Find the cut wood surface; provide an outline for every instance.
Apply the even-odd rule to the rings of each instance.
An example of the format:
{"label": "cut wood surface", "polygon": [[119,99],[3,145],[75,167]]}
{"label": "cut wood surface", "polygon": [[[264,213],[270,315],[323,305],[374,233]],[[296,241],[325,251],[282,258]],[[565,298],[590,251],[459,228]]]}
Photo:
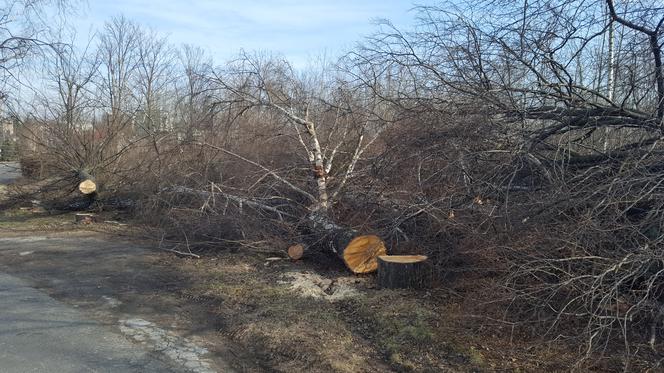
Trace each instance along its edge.
{"label": "cut wood surface", "polygon": [[406,263],[404,264],[418,263],[426,260],[428,256],[420,255],[383,255],[379,258],[385,262],[396,263]]}
{"label": "cut wood surface", "polygon": [[82,170],[77,172],[77,176],[79,180],[78,189],[82,194],[87,195],[91,195],[97,191],[97,184],[94,177],[90,173],[86,171]]}
{"label": "cut wood surface", "polygon": [[355,273],[369,273],[377,270],[378,264],[377,259],[379,256],[386,255],[386,248],[383,241],[377,235],[361,235],[353,238],[345,245],[338,245],[343,248],[339,254],[342,259],[348,268]]}
{"label": "cut wood surface", "polygon": [[97,186],[95,182],[91,179],[87,179],[81,182],[80,181],[78,188],[81,193],[85,195],[88,195],[93,193],[97,191]]}
{"label": "cut wood surface", "polygon": [[293,245],[288,248],[288,256],[293,260],[298,260],[302,258],[304,253],[304,246],[301,244],[295,244],[297,245]]}
{"label": "cut wood surface", "polygon": [[377,281],[380,288],[394,289],[401,288],[423,288],[429,286],[429,275],[426,264],[427,257],[422,255],[382,255],[378,257],[378,274]]}

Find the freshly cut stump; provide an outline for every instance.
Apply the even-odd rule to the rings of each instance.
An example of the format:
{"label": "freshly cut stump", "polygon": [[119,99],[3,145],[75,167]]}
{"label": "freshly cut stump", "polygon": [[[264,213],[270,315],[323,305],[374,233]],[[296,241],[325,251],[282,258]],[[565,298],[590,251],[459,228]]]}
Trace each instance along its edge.
{"label": "freshly cut stump", "polygon": [[379,287],[388,289],[407,288],[413,288],[418,289],[427,287],[429,282],[429,275],[426,264],[427,257],[422,255],[382,255],[378,257],[378,274],[377,279]]}
{"label": "freshly cut stump", "polygon": [[89,224],[97,222],[97,217],[95,214],[83,213],[76,213],[75,216],[76,222],[80,224]]}
{"label": "freshly cut stump", "polygon": [[337,246],[343,249],[338,253],[348,268],[353,272],[357,274],[369,273],[375,271],[378,267],[378,263],[377,258],[387,254],[384,242],[377,235],[363,235],[352,238],[346,245],[341,244]]}
{"label": "freshly cut stump", "polygon": [[295,244],[297,245],[293,245],[288,248],[288,256],[293,260],[298,260],[302,258],[304,254],[304,246],[301,244]]}

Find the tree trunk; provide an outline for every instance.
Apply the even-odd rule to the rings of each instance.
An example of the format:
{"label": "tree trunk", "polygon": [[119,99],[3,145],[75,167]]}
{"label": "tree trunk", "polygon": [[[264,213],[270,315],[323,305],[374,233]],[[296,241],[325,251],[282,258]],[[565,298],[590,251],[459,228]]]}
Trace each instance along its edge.
{"label": "tree trunk", "polygon": [[97,184],[94,177],[86,171],[79,171],[77,174],[79,180],[78,189],[83,195],[92,195],[97,192]]}
{"label": "tree trunk", "polygon": [[386,255],[386,248],[384,243],[377,235],[364,235],[354,230],[340,226],[332,222],[326,215],[318,213],[314,213],[309,216],[309,220],[313,223],[311,227],[314,232],[319,232],[326,237],[326,241],[329,248],[332,252],[336,254],[353,273],[360,274],[373,272],[378,268],[377,258],[381,255]]}
{"label": "tree trunk", "polygon": [[[319,210],[308,214],[308,228],[323,240],[328,248],[340,258],[351,271],[357,274],[374,272],[378,266],[377,260],[378,256],[386,254],[385,243],[376,235],[364,235],[354,230],[340,226],[333,222],[325,212]],[[273,207],[244,198],[220,192],[219,195],[243,203],[248,204],[255,208],[275,213],[280,216],[285,214]],[[212,193],[183,186],[175,186],[166,190],[172,192],[198,195],[207,199]],[[306,252],[306,246],[300,243],[288,247],[288,255],[293,260],[300,260]],[[292,215],[286,215],[295,219]]]}
{"label": "tree trunk", "polygon": [[296,244],[291,246],[290,246],[287,251],[288,251],[288,256],[293,260],[298,260],[302,258],[304,254],[304,245],[300,244]]}
{"label": "tree trunk", "polygon": [[430,280],[426,264],[427,257],[420,255],[383,255],[378,257],[378,276],[377,281],[380,288],[392,289],[403,288],[410,288],[419,289],[428,287]]}
{"label": "tree trunk", "polygon": [[[351,271],[356,274],[362,274],[374,272],[378,268],[377,258],[381,255],[386,255],[386,249],[384,243],[378,236],[372,235],[362,235],[352,230],[337,230],[326,234],[326,244],[331,251],[338,256]],[[296,244],[288,247],[288,256],[293,260],[300,260],[304,255],[306,251],[304,244]]]}
{"label": "tree trunk", "polygon": [[79,214],[75,214],[75,219],[76,223],[83,224],[89,224],[97,222],[97,217],[95,214],[83,213],[77,213]]}

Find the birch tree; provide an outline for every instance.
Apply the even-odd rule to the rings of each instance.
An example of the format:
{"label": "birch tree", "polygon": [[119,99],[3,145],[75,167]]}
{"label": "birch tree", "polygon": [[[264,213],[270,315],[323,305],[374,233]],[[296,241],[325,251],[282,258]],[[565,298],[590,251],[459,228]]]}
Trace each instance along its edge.
{"label": "birch tree", "polygon": [[[219,101],[246,111],[252,108],[269,110],[281,117],[287,122],[293,137],[299,144],[315,185],[314,190],[298,185],[261,165],[254,164],[268,171],[271,176],[309,200],[307,210],[311,213],[326,215],[355,171],[359,161],[366,150],[375,140],[382,129],[390,124],[390,115],[378,116],[365,108],[359,109],[364,104],[371,104],[373,98],[365,98],[351,92],[347,86],[333,79],[309,84],[300,79],[289,64],[284,60],[262,55],[251,55],[244,53],[228,71],[218,72],[213,78],[220,94]],[[339,162],[341,151],[347,155],[345,163]]]}

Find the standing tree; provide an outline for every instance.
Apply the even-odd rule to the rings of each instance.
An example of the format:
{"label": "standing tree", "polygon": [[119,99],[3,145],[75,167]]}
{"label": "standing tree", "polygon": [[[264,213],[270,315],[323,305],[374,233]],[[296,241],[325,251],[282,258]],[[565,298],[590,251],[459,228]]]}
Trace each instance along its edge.
{"label": "standing tree", "polygon": [[209,121],[210,108],[206,99],[207,83],[206,77],[210,72],[209,70],[212,64],[211,60],[205,54],[204,49],[186,44],[179,49],[179,61],[182,75],[181,79],[177,82],[178,98],[178,118],[177,129],[184,141],[192,141],[203,128],[203,124]]}
{"label": "standing tree", "polygon": [[[0,4],[0,119],[6,123],[14,123],[23,114],[21,106],[16,103],[21,100],[20,92],[29,88],[21,76],[23,68],[30,59],[61,48],[62,44],[56,41],[52,41],[52,35],[56,33],[56,23],[45,22],[45,13],[64,15],[69,9],[68,2],[63,0],[38,0],[34,1],[24,0],[3,0]],[[1,133],[3,142],[9,144],[15,148],[14,139],[5,136]],[[10,120],[10,116],[14,118]]]}
{"label": "standing tree", "polygon": [[160,37],[153,31],[146,31],[141,34],[138,47],[137,77],[136,81],[138,98],[140,102],[142,115],[142,123],[136,123],[141,130],[147,133],[152,134],[169,129],[169,114],[168,106],[172,105],[169,98],[174,80],[174,71],[175,53],[166,38]]}
{"label": "standing tree", "polygon": [[36,55],[51,49],[58,49],[61,44],[50,40],[50,36],[57,31],[52,28],[53,24],[47,24],[45,15],[49,12],[64,14],[68,9],[67,1],[57,0],[53,1],[49,0],[3,0],[0,9],[0,66],[2,87],[0,91],[1,98],[4,102],[12,92],[18,89],[21,84],[16,78],[19,73],[19,69],[30,55]]}

